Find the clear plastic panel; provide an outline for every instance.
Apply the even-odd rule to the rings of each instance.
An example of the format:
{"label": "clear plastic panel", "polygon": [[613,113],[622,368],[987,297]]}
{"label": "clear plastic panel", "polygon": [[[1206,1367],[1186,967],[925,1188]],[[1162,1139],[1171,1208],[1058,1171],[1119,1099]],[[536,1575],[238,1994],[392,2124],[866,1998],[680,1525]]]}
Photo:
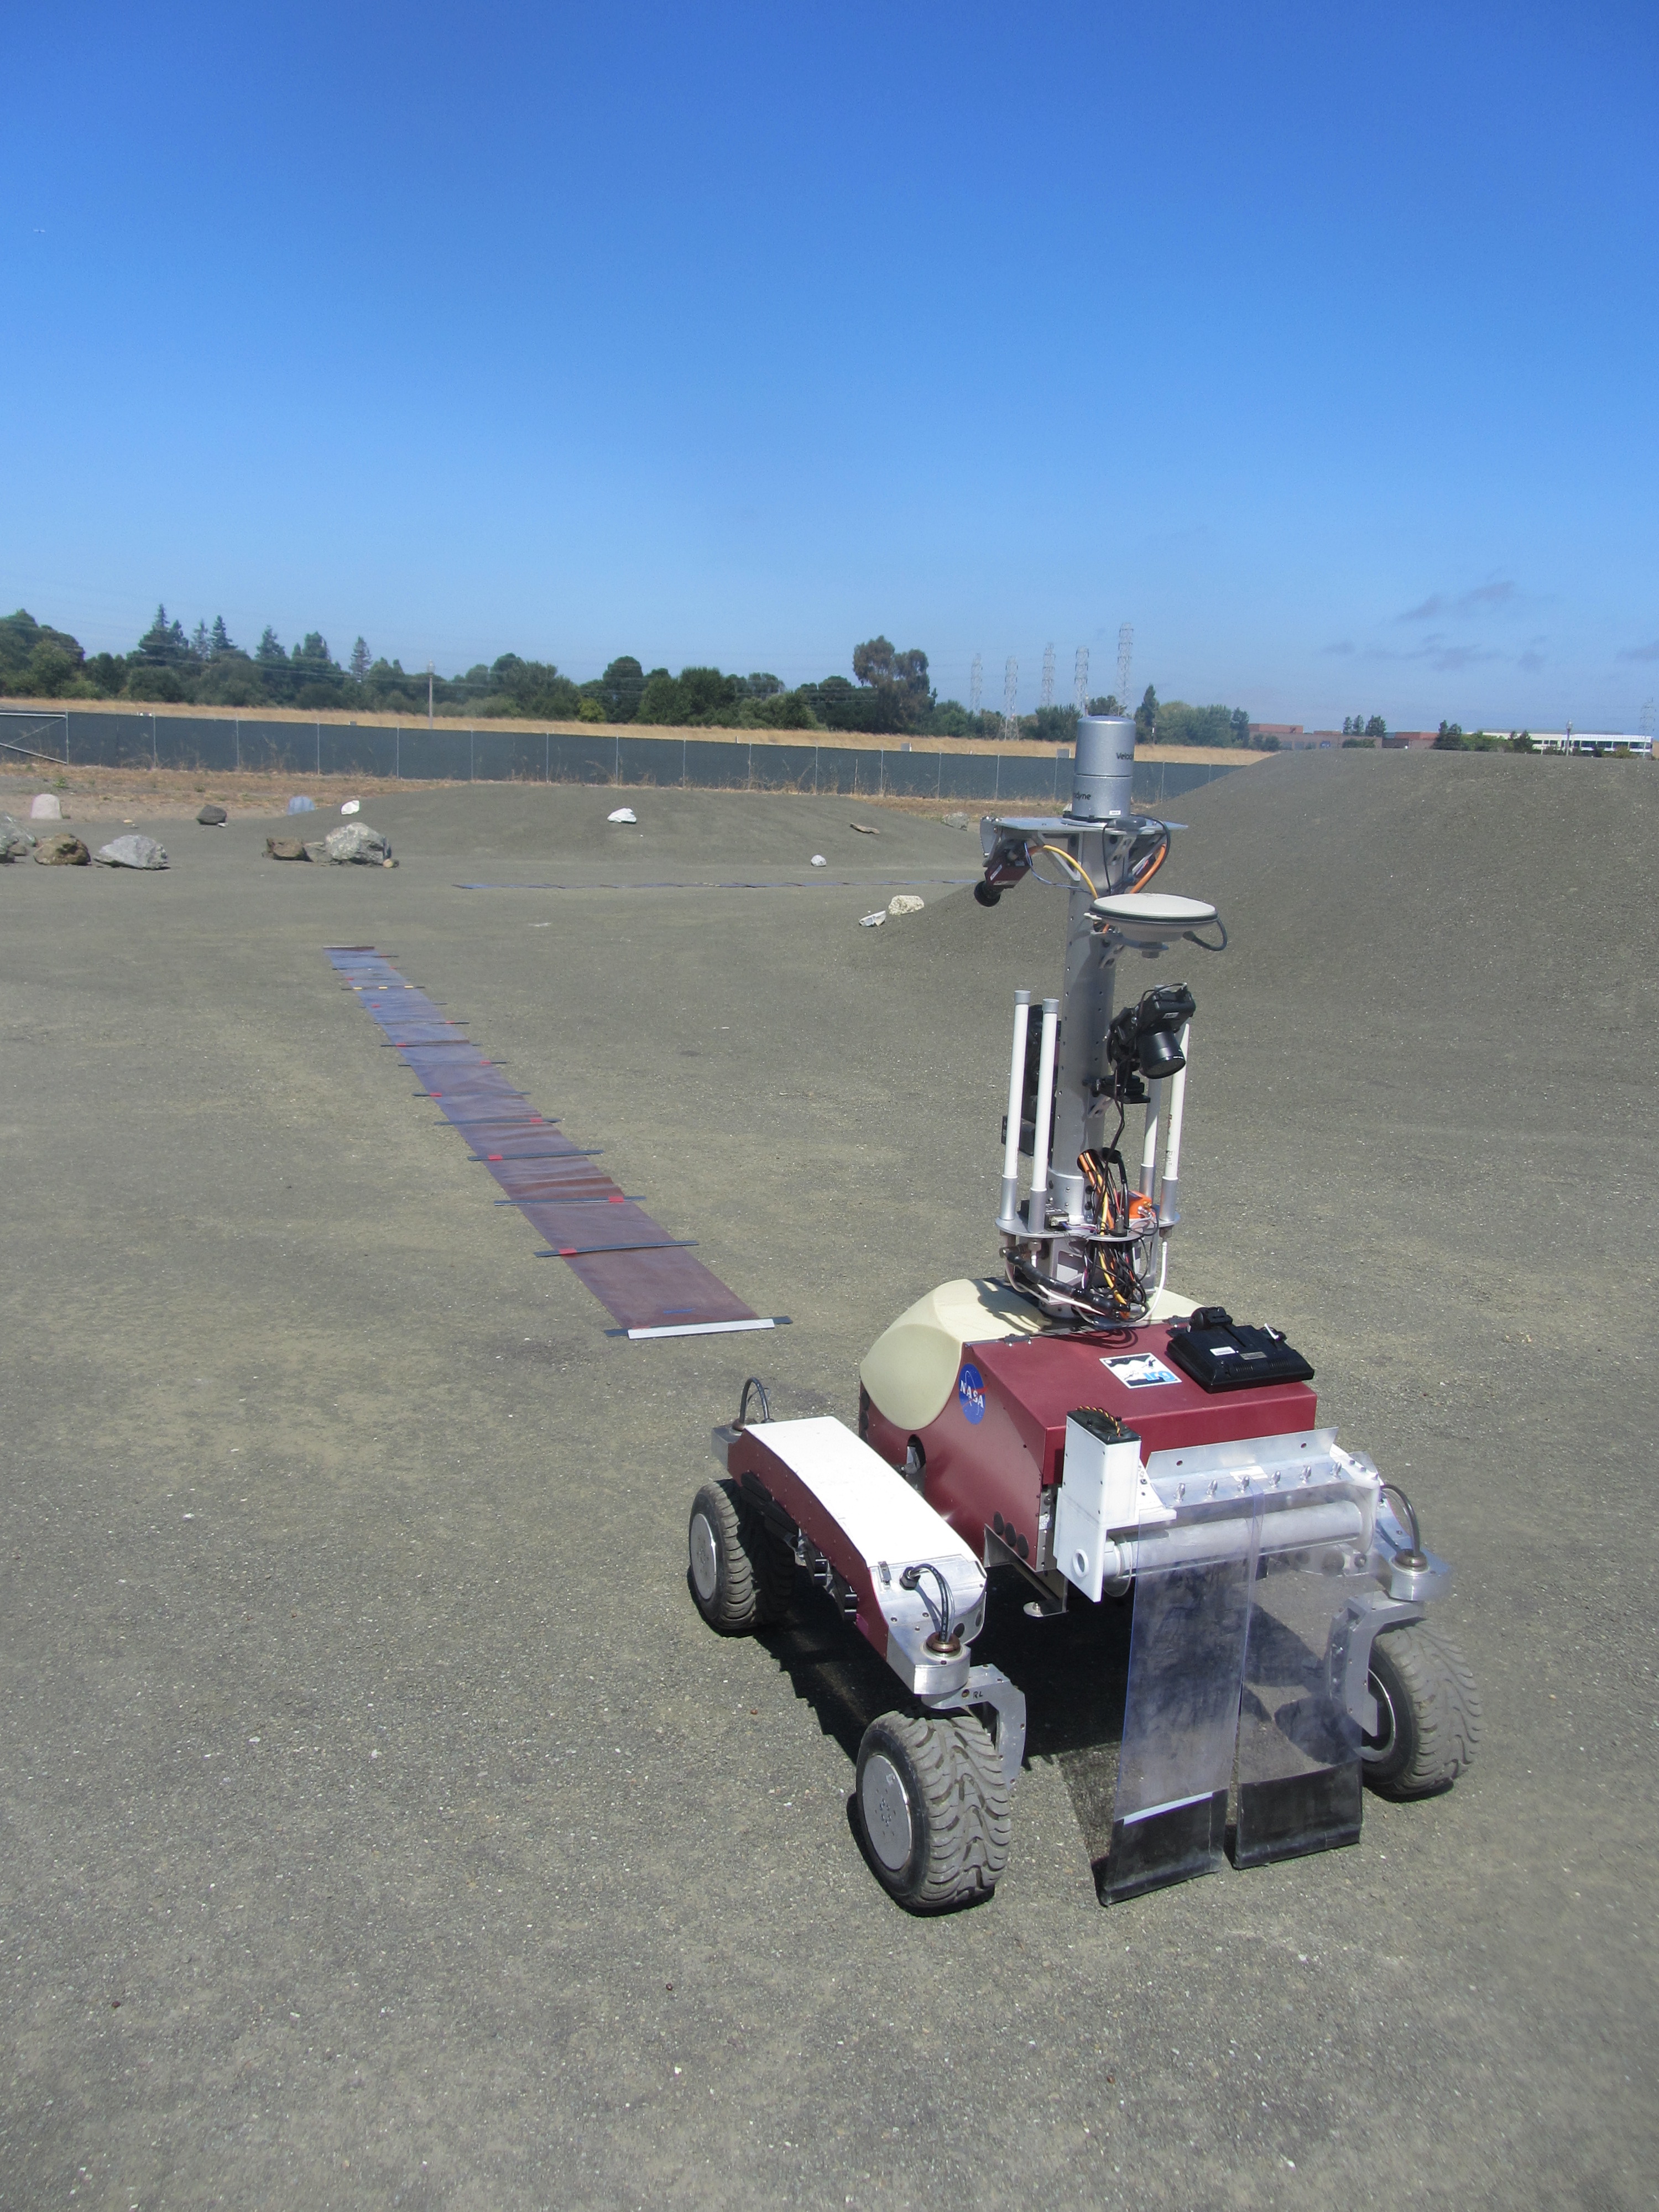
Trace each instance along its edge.
{"label": "clear plastic panel", "polygon": [[1217,1869],[1223,1859],[1260,1513],[1256,1510],[1243,1556],[1208,1565],[1178,1565],[1140,1574],[1135,1584],[1128,1682],[1109,1852],[1096,1879],[1103,1904]]}
{"label": "clear plastic panel", "polygon": [[1358,1841],[1362,1801],[1359,1727],[1346,1710],[1343,1685],[1351,1616],[1347,1597],[1356,1584],[1352,1546],[1325,1545],[1286,1553],[1272,1550],[1272,1516],[1267,1516],[1253,1592],[1238,1732],[1236,1864],[1245,1868]]}

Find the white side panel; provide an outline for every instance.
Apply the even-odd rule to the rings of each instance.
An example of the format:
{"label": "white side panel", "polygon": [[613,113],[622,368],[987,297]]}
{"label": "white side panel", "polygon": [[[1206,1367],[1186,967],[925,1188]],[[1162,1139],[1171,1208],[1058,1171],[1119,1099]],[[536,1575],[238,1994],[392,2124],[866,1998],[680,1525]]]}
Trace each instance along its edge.
{"label": "white side panel", "polygon": [[959,1584],[956,1566],[971,1570],[973,1580],[982,1580],[982,1570],[975,1555],[926,1500],[855,1434],[835,1418],[823,1418],[750,1425],[749,1432],[765,1443],[813,1493],[872,1569],[879,1560],[894,1566],[928,1559],[947,1574],[954,1590],[971,1586],[966,1573]]}

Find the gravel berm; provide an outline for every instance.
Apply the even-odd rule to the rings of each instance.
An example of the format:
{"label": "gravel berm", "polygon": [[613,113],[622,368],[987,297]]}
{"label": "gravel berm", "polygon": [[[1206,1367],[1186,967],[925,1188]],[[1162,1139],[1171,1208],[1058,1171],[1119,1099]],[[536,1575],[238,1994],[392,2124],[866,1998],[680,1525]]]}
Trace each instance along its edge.
{"label": "gravel berm", "polygon": [[[1445,1613],[1485,1691],[1480,1759],[1446,1797],[1368,1806],[1359,1847],[1100,1909],[1088,1873],[1109,1810],[1122,1620],[1081,1608],[1051,1627],[1005,1606],[988,1643],[1033,1700],[1008,1869],[989,1905],[931,1921],[896,1911],[866,1869],[846,1811],[859,1731],[892,1699],[884,1673],[805,1591],[785,1629],[734,1643],[706,1630],[684,1586],[685,1516],[751,1367],[783,1413],[855,1413],[858,1358],[892,1315],[939,1279],[989,1268],[1012,989],[1057,975],[1061,895],[1027,883],[987,914],[949,879],[973,874],[974,837],[870,802],[633,793],[637,830],[610,829],[611,791],[486,789],[374,799],[398,870],[278,869],[259,858],[264,824],[158,824],[169,872],[4,870],[3,1488],[0,2205],[909,2206],[1648,2206],[1655,2201],[1653,1439],[1657,781],[1643,764],[1354,754],[1277,760],[1193,795],[1165,883],[1218,901],[1233,947],[1143,969],[1198,994],[1176,1283],[1285,1330],[1316,1364],[1323,1414],[1407,1488],[1458,1580]],[[491,1189],[322,957],[326,942],[378,944],[753,1305],[794,1318],[774,1337],[631,1346]],[[926,911],[860,933],[857,916],[904,887]]]}

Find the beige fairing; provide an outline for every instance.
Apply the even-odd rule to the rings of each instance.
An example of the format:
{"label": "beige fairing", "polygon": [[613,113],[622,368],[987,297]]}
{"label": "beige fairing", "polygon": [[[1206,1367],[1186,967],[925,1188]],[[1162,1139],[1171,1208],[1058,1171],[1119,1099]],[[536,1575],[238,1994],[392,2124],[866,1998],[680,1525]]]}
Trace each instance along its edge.
{"label": "beige fairing", "polygon": [[[956,1279],[938,1286],[897,1318],[877,1341],[861,1364],[860,1376],[870,1400],[884,1417],[902,1430],[920,1432],[942,1413],[954,1388],[965,1345],[1038,1334],[1048,1324],[1031,1303],[994,1279]],[[1194,1303],[1165,1290],[1153,1302],[1148,1318],[1166,1320],[1191,1312]]]}

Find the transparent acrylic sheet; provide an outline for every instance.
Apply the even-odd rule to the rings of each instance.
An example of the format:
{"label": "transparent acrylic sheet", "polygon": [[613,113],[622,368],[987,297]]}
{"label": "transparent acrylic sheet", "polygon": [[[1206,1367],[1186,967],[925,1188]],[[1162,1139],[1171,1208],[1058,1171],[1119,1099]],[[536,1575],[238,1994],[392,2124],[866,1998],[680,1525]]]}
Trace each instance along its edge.
{"label": "transparent acrylic sheet", "polygon": [[1139,1575],[1135,1583],[1128,1682],[1109,1851],[1097,1875],[1100,1901],[1109,1903],[1216,1869],[1222,1864],[1260,1514],[1256,1508],[1241,1556],[1207,1565],[1178,1565]]}
{"label": "transparent acrylic sheet", "polygon": [[1272,1522],[1267,1515],[1253,1589],[1237,1741],[1237,1813],[1233,1862],[1243,1868],[1358,1841],[1362,1814],[1360,1728],[1346,1710],[1344,1685],[1351,1590],[1360,1577],[1352,1567],[1353,1545],[1325,1544],[1284,1553],[1272,1549]]}

